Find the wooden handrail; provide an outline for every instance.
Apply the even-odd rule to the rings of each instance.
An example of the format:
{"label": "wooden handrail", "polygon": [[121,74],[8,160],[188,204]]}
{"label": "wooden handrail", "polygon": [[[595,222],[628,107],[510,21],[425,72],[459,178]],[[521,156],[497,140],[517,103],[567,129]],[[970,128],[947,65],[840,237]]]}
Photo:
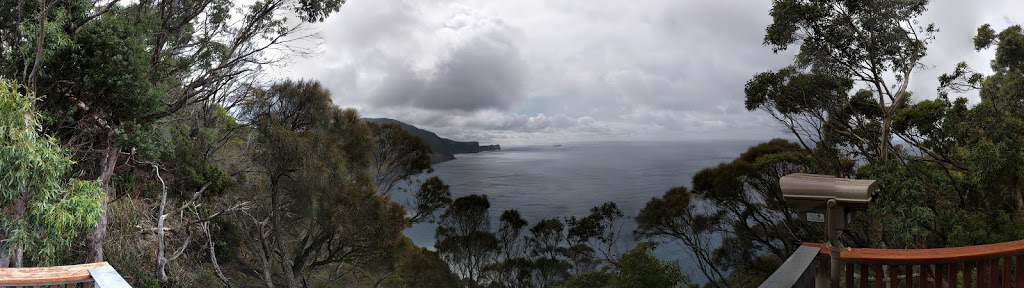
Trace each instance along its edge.
{"label": "wooden handrail", "polygon": [[43,267],[21,268],[0,268],[0,286],[31,286],[65,284],[80,283],[91,283],[95,282],[96,286],[101,288],[112,287],[130,287],[110,265],[106,262],[84,264],[63,266]]}
{"label": "wooden handrail", "polygon": [[[922,249],[886,249],[864,248],[843,248],[839,254],[839,280],[832,284],[842,287],[953,287],[1024,287],[1024,240],[975,246]],[[819,261],[829,261],[830,253],[823,243],[803,243],[802,246],[819,249]],[[829,271],[823,277],[829,277]]]}
{"label": "wooden handrail", "polygon": [[[850,262],[861,263],[901,264],[922,263],[942,263],[965,262],[1024,254],[1024,240],[974,246],[920,249],[887,249],[865,248],[844,248],[840,255],[841,260]],[[804,246],[821,248],[821,255],[829,255],[825,245],[820,243],[803,243]]]}

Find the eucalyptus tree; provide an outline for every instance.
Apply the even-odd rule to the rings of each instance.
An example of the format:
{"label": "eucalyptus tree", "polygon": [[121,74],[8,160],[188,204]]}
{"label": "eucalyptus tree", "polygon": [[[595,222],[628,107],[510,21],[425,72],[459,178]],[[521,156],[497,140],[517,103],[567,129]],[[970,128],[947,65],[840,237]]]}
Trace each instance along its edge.
{"label": "eucalyptus tree", "polygon": [[659,238],[671,241],[677,241],[690,250],[693,259],[701,273],[707,278],[710,283],[718,287],[729,287],[726,270],[716,265],[713,253],[714,248],[712,240],[722,231],[723,223],[723,214],[717,210],[709,214],[699,210],[700,205],[694,194],[684,187],[676,187],[669,190],[661,197],[651,199],[639,213],[636,218],[638,227],[635,233],[638,237]]}
{"label": "eucalyptus tree", "polygon": [[[1019,232],[1024,223],[1023,171],[1015,164],[1024,159],[1019,148],[1024,142],[1019,133],[1024,127],[1024,120],[1020,116],[1022,93],[1019,87],[1024,69],[1020,59],[1024,58],[1024,35],[1019,25],[1010,26],[998,33],[987,24],[979,28],[974,40],[975,48],[979,50],[995,47],[995,58],[990,63],[993,73],[987,76],[976,72],[964,63],[958,64],[951,73],[940,76],[939,97],[915,103],[900,113],[894,122],[894,131],[920,151],[921,156],[912,158],[906,165],[865,170],[873,177],[887,180],[892,186],[906,192],[891,200],[904,203],[927,203],[926,209],[902,209],[893,213],[904,221],[894,222],[893,233],[902,243],[927,243],[932,246],[981,244],[1019,239],[1024,236]],[[952,98],[951,94],[977,90],[980,101],[972,105],[965,97]],[[900,227],[907,223],[921,223],[912,226]]]}
{"label": "eucalyptus tree", "polygon": [[[910,95],[909,86],[913,73],[922,67],[921,61],[937,29],[931,24],[920,26],[918,18],[926,10],[927,0],[906,1],[806,0],[775,0],[771,12],[773,23],[767,27],[764,43],[778,53],[796,45],[799,50],[792,66],[776,71],[769,71],[755,75],[747,84],[747,109],[764,109],[791,131],[807,148],[824,146],[846,150],[870,161],[890,159],[896,148],[891,145],[893,120],[899,109],[907,105]],[[856,85],[864,90],[851,94],[847,92]]]}
{"label": "eucalyptus tree", "polygon": [[0,208],[0,254],[0,268],[11,267],[21,267],[27,264],[52,265],[62,262],[78,238],[78,230],[96,225],[100,215],[100,205],[103,200],[98,181],[80,180],[71,176],[73,163],[68,152],[59,145],[56,140],[40,133],[38,115],[31,105],[37,100],[33,94],[22,95],[18,90],[20,86],[9,80],[0,78]]}
{"label": "eucalyptus tree", "polygon": [[[426,221],[433,221],[436,213],[452,201],[449,187],[438,176],[432,176],[424,180],[417,178],[425,174],[433,172],[430,156],[431,152],[430,148],[422,138],[413,135],[394,122],[381,124],[372,122],[366,122],[373,136],[375,146],[370,155],[371,159],[369,167],[369,172],[375,184],[378,194],[387,197],[393,197],[392,193],[397,192],[402,194],[403,203],[408,211],[408,220],[411,225]],[[402,183],[408,184],[408,187],[402,187]],[[410,192],[413,186],[419,188]]]}
{"label": "eucalyptus tree", "polygon": [[409,133],[396,123],[385,123],[381,124],[370,122],[367,123],[373,134],[377,146],[371,155],[372,159],[371,172],[378,189],[379,194],[389,196],[398,184],[420,174],[433,172],[430,160],[430,148],[423,139]]}
{"label": "eucalyptus tree", "polygon": [[330,94],[319,83],[286,81],[264,89],[256,89],[252,98],[243,104],[243,121],[255,129],[250,154],[258,175],[248,178],[245,197],[259,204],[247,213],[249,221],[240,218],[246,238],[245,249],[252,258],[242,260],[252,264],[266,286],[274,287],[281,278],[288,287],[298,287],[310,280],[307,276],[314,271],[331,271],[357,268],[368,262],[392,257],[403,238],[401,232],[406,224],[402,207],[377,193],[369,173],[370,156],[373,145],[370,130],[354,110],[338,108],[332,104]]}
{"label": "eucalyptus tree", "polygon": [[464,285],[471,287],[479,287],[484,285],[482,276],[485,266],[493,262],[498,251],[498,240],[490,228],[490,217],[489,213],[490,203],[486,195],[477,195],[473,194],[455,199],[441,216],[440,224],[436,231],[436,247],[440,257],[452,267],[454,273],[463,279]]}

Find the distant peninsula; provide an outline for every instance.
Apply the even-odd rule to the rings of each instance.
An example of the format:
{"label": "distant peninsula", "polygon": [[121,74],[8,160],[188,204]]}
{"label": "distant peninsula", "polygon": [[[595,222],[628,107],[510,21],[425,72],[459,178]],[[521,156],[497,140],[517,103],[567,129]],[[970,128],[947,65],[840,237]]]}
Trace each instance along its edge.
{"label": "distant peninsula", "polygon": [[381,124],[394,123],[400,125],[403,129],[411,134],[421,138],[426,142],[432,151],[431,160],[433,164],[456,159],[453,154],[476,153],[486,151],[501,151],[500,145],[480,145],[478,141],[456,141],[441,137],[434,133],[405,123],[397,120],[386,118],[364,118],[365,121]]}

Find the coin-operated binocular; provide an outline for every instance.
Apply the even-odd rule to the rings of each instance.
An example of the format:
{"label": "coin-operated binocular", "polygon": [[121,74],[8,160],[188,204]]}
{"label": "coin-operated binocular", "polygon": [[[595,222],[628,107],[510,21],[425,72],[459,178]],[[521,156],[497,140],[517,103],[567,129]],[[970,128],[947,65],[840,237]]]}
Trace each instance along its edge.
{"label": "coin-operated binocular", "polygon": [[855,211],[866,210],[878,188],[876,180],[868,180],[837,178],[832,176],[801,173],[796,173],[784,176],[780,180],[780,187],[787,205],[799,213],[805,221],[824,223],[828,241],[826,245],[830,251],[831,262],[830,277],[831,287],[838,287],[839,270],[841,266],[839,259],[842,245],[838,238],[840,230],[845,229],[850,214]]}

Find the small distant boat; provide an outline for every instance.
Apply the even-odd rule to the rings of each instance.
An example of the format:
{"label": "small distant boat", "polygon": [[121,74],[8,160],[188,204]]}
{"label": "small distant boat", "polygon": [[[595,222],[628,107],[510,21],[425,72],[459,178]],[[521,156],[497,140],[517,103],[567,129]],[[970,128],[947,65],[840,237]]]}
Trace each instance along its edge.
{"label": "small distant boat", "polygon": [[553,147],[562,147],[562,145],[560,144],[557,144],[553,145]]}

